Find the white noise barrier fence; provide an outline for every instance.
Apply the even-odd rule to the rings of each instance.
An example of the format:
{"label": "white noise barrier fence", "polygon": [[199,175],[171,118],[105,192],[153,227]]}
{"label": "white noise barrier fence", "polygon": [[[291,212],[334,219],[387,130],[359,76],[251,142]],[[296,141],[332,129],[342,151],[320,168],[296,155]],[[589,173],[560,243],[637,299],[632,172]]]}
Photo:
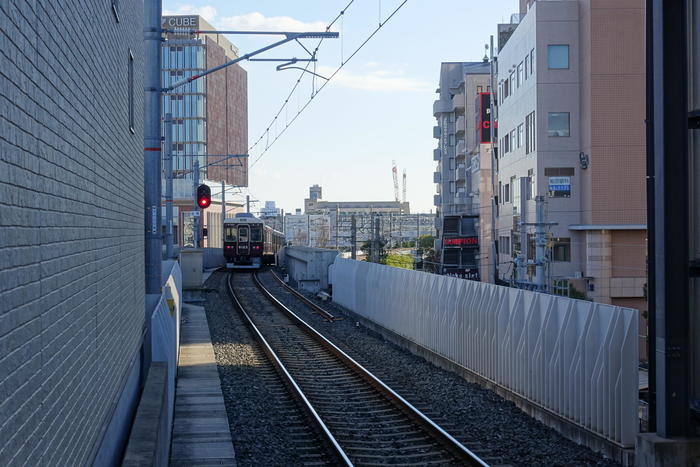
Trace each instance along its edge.
{"label": "white noise barrier fence", "polygon": [[569,421],[624,447],[634,446],[638,425],[637,405],[638,395],[638,314],[637,310],[397,268],[337,257],[331,268],[334,301],[383,327],[464,367],[474,373]]}

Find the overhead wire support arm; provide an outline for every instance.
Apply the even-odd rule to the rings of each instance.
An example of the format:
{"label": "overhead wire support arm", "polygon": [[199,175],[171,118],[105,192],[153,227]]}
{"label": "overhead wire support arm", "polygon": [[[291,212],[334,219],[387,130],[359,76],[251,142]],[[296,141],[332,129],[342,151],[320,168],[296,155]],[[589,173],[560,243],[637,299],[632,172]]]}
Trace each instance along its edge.
{"label": "overhead wire support arm", "polygon": [[[252,52],[246,54],[205,71],[187,78],[177,81],[168,87],[163,89],[164,92],[168,92],[178,87],[237,63],[251,58],[266,51],[289,42],[304,38],[338,38],[340,33],[334,32],[304,32],[300,33],[282,32],[260,31],[208,31],[186,30],[192,33],[196,33],[243,34],[285,35],[285,38]],[[168,30],[163,31],[168,32]]]}

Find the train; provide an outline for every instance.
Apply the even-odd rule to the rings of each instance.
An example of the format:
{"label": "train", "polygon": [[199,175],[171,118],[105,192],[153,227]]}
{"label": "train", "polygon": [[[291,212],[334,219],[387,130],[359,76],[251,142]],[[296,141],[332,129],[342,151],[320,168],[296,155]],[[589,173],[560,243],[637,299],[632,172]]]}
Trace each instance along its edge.
{"label": "train", "polygon": [[223,229],[223,251],[227,269],[258,269],[263,265],[274,264],[278,252],[285,244],[284,234],[264,224],[262,220],[249,213],[237,213],[234,218],[225,219]]}

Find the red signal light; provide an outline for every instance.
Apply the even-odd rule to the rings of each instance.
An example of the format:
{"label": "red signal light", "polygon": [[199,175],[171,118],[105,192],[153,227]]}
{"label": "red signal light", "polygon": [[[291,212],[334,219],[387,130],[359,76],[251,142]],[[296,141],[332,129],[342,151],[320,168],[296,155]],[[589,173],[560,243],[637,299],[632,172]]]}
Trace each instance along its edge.
{"label": "red signal light", "polygon": [[200,208],[207,208],[211,204],[210,199],[209,199],[205,197],[200,197],[198,200],[198,204]]}
{"label": "red signal light", "polygon": [[209,207],[211,203],[211,192],[210,188],[205,184],[201,184],[197,189],[197,203],[200,208],[204,209]]}

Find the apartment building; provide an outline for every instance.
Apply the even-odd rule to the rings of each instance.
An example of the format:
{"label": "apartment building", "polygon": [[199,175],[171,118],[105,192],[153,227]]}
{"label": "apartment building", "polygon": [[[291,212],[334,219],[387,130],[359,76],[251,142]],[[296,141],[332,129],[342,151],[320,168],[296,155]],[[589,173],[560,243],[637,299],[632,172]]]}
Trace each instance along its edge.
{"label": "apartment building", "polygon": [[[498,112],[499,133],[497,234],[499,247],[500,279],[532,282],[536,264],[535,223],[546,224],[545,275],[549,291],[565,293],[574,289],[595,301],[646,310],[646,289],[645,108],[644,3],[640,0],[617,0],[611,3],[588,0],[521,1],[521,13],[515,17],[516,26],[500,47],[497,60]],[[520,256],[529,264],[519,269],[512,261]],[[542,216],[536,217],[537,197],[541,197]]]}
{"label": "apartment building", "polygon": [[474,156],[480,152],[475,129],[477,125],[477,100],[481,94],[490,92],[490,65],[487,61],[477,62],[446,62],[441,64],[438,98],[433,104],[433,114],[437,122],[432,134],[438,141],[438,148],[434,150],[433,158],[438,163],[434,176],[437,193],[434,198],[436,209],[435,227],[437,235],[435,246],[441,273],[480,281],[479,227],[480,205],[478,199],[480,187],[473,182],[472,171],[479,164],[472,164]]}

